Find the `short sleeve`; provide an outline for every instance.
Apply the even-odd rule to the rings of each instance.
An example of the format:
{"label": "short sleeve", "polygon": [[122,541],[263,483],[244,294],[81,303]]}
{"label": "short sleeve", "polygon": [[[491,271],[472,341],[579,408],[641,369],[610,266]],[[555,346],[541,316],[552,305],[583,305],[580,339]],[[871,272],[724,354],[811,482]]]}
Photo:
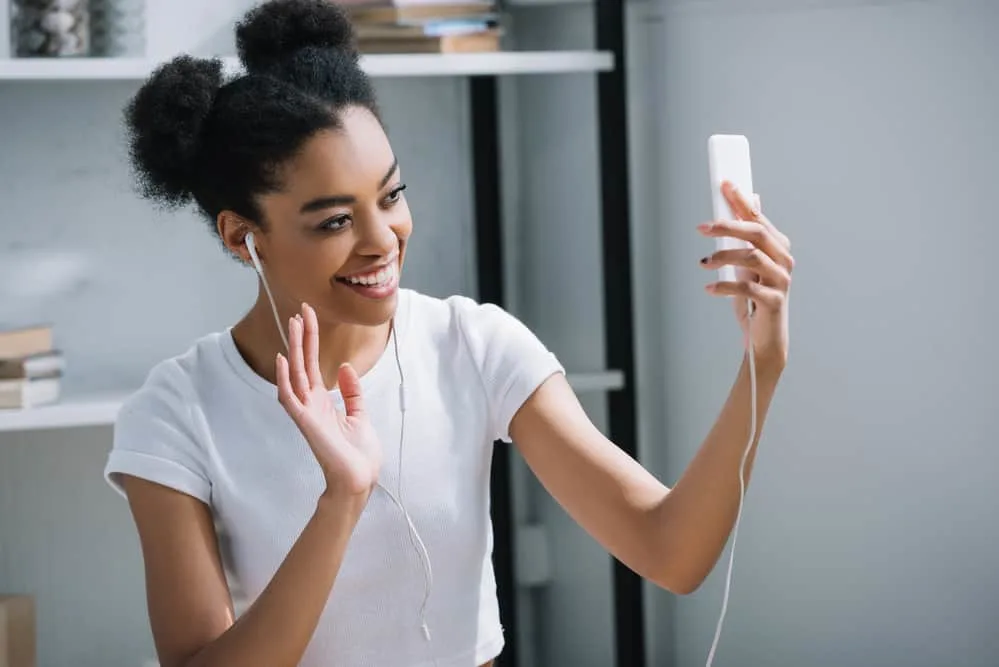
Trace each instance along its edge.
{"label": "short sleeve", "polygon": [[493,440],[510,440],[509,427],[514,415],[543,382],[553,375],[566,372],[558,359],[525,324],[502,308],[492,304],[478,304],[466,298],[459,298],[458,307],[460,326],[474,362],[478,369],[490,406],[491,436]]}
{"label": "short sleeve", "polygon": [[104,470],[105,480],[118,492],[124,496],[120,475],[127,474],[163,485],[197,498],[206,504],[210,502],[211,486],[206,469],[203,448],[199,446],[189,426],[189,394],[176,388],[177,383],[166,381],[167,372],[154,370],[144,386],[127,400],[120,410],[114,425],[113,445]]}

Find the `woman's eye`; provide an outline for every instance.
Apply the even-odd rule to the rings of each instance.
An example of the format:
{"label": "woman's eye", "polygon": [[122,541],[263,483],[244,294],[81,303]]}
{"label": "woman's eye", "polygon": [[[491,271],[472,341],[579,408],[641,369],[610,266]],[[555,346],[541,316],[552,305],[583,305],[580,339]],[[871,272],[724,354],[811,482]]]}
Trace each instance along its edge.
{"label": "woman's eye", "polygon": [[397,187],[389,193],[386,197],[385,201],[389,204],[393,204],[399,201],[401,197],[403,192],[407,188],[404,184]]}
{"label": "woman's eye", "polygon": [[346,226],[349,222],[349,217],[340,215],[329,219],[325,221],[319,226],[321,230],[336,231]]}

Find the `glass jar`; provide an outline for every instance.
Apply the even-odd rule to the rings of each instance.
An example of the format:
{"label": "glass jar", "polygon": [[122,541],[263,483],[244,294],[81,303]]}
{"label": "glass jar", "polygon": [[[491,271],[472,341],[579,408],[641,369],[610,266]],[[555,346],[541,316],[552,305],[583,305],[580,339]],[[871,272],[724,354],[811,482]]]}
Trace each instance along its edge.
{"label": "glass jar", "polygon": [[104,57],[141,57],[145,51],[145,0],[90,0],[91,49],[92,55]]}
{"label": "glass jar", "polygon": [[89,0],[11,0],[11,36],[12,54],[17,57],[69,57],[89,55],[91,42]]}

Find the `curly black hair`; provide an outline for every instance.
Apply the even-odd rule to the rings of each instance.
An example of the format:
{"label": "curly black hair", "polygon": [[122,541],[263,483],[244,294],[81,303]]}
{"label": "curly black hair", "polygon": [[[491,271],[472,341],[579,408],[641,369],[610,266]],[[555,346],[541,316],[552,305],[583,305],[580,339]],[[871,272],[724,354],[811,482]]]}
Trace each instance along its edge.
{"label": "curly black hair", "polygon": [[246,73],[226,82],[220,59],[199,59],[183,54],[156,69],[126,106],[125,115],[132,164],[143,196],[173,208],[194,202],[214,227],[219,212],[228,209],[262,226],[266,224],[256,202],[256,196],[280,188],[276,169],[298,151],[304,142],[320,130],[340,127],[340,113],[349,106],[363,106],[380,119],[373,84],[361,68],[352,25],[346,12],[329,0],[270,0],[249,11],[236,26],[237,53]]}

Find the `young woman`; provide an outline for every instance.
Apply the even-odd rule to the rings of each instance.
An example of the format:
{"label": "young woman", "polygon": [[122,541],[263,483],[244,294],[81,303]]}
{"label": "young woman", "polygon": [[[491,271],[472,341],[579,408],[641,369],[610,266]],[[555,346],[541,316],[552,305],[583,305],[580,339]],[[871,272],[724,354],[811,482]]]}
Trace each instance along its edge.
{"label": "young woman", "polygon": [[[738,470],[749,436],[750,376],[745,363],[712,431],[675,487],[670,490],[600,434],[580,407],[556,359],[524,325],[501,309],[459,297],[440,300],[398,286],[413,226],[397,161],[381,124],[372,85],[359,66],[348,19],[327,0],[275,0],[255,8],[237,27],[238,51],[248,73],[224,83],[220,62],[179,57],[156,70],[127,108],[132,154],[145,194],[168,204],[196,203],[229,253],[261,272],[259,297],[239,323],[196,341],[187,353],[158,364],[120,412],[105,475],[128,499],[142,546],[152,632],[162,666],[467,667],[492,663],[504,647],[491,564],[492,537],[488,503],[489,467],[494,440],[512,440],[543,485],[596,540],[640,575],[679,595],[694,590],[714,566],[734,524],[739,497]],[[757,306],[746,336],[755,353],[758,382],[758,425],[762,423],[788,354],[787,293],[792,263],[787,240],[740,193],[725,192],[742,219],[702,225],[703,234],[740,237],[753,243],[752,250],[719,252],[701,262],[709,269],[730,263],[751,270],[755,280],[708,286],[712,294],[751,297]],[[226,571],[246,595],[246,610],[235,612]]]}

